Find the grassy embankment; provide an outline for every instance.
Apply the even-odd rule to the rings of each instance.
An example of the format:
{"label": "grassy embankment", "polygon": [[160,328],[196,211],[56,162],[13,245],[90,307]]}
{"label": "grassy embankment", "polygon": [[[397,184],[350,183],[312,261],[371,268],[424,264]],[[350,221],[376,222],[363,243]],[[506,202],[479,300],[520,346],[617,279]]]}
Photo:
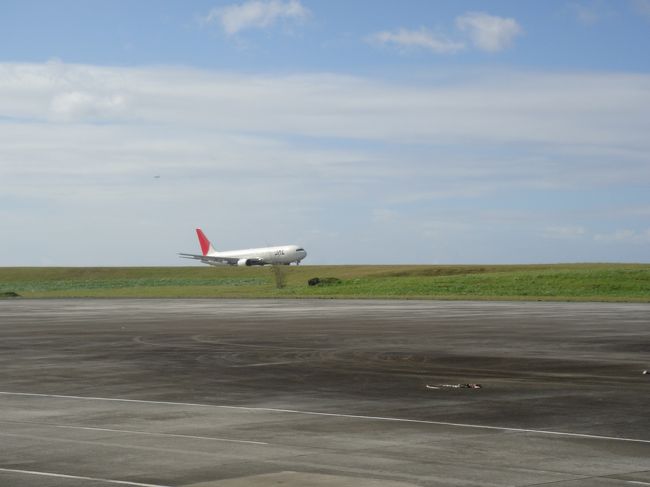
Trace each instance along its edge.
{"label": "grassy embankment", "polygon": [[[0,296],[12,292],[27,298],[102,297],[185,298],[193,297],[280,298],[295,297],[344,298],[478,299],[529,300],[621,301],[650,302],[650,265],[616,264],[559,264],[555,265],[472,266],[316,266],[284,267],[287,287],[277,290],[271,268],[206,267],[115,268],[0,268]],[[307,280],[313,277],[337,277],[341,283],[328,286],[308,287]]]}

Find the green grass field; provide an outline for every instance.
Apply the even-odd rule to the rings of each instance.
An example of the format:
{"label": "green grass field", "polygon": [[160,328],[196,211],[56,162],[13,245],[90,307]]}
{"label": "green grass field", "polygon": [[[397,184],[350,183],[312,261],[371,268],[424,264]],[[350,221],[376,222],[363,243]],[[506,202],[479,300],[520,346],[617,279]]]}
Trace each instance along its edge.
{"label": "green grass field", "polygon": [[[391,298],[426,299],[618,301],[650,302],[650,264],[558,264],[552,265],[452,266],[300,266],[282,267],[287,286],[278,290],[271,267],[209,267],[45,268],[0,268],[0,296],[15,293],[24,298],[116,297],[145,298]],[[340,283],[324,286],[309,287],[306,282],[312,277],[341,279]]]}

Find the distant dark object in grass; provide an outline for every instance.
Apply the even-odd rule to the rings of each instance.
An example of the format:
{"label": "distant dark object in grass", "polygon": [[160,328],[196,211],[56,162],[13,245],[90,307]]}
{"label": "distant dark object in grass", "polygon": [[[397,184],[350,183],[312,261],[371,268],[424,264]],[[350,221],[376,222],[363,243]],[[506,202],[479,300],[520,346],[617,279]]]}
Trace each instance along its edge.
{"label": "distant dark object in grass", "polygon": [[322,286],[337,285],[343,282],[339,279],[334,277],[320,278],[316,277],[308,280],[308,286]]}
{"label": "distant dark object in grass", "polygon": [[6,291],[4,292],[0,292],[0,297],[19,297],[21,296],[17,293],[12,291]]}

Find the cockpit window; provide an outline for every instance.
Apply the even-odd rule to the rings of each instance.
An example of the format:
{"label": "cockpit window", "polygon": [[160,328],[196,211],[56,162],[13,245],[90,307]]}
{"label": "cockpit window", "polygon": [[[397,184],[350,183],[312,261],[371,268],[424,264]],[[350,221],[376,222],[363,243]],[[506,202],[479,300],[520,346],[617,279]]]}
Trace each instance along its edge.
{"label": "cockpit window", "polygon": [[297,248],[296,251],[298,252],[303,251],[304,253],[304,249],[302,248]]}

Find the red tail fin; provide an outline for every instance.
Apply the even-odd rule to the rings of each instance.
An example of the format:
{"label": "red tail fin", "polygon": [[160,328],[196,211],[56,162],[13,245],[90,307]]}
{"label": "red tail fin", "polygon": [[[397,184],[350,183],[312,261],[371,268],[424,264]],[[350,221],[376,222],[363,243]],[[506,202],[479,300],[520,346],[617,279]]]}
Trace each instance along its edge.
{"label": "red tail fin", "polygon": [[203,255],[207,255],[209,251],[213,250],[210,242],[200,228],[197,228],[196,231],[200,244],[202,253]]}

